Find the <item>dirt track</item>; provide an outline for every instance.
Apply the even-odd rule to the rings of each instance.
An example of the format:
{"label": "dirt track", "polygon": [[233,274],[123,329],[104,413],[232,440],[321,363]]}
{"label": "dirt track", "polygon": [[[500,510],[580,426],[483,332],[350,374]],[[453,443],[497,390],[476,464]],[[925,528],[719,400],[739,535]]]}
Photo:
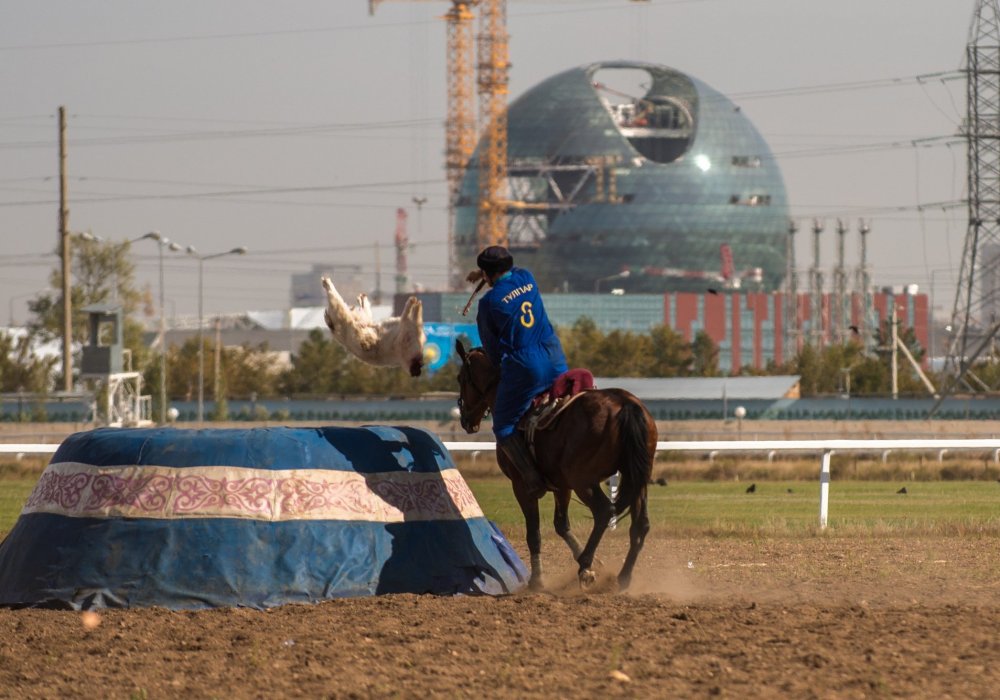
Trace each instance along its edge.
{"label": "dirt track", "polygon": [[[99,626],[87,632],[78,613],[41,610],[0,610],[0,697],[204,697],[696,697],[713,695],[755,697],[995,697],[1000,679],[1000,559],[996,539],[978,537],[930,539],[902,538],[860,540],[834,537],[762,540],[670,539],[654,531],[638,568],[634,594],[579,593],[563,544],[545,541],[548,592],[493,599],[402,596],[332,601],[313,606],[289,606],[266,612],[241,609],[182,613],[159,610],[108,611]],[[623,555],[623,533],[615,533],[602,549],[609,578]]]}

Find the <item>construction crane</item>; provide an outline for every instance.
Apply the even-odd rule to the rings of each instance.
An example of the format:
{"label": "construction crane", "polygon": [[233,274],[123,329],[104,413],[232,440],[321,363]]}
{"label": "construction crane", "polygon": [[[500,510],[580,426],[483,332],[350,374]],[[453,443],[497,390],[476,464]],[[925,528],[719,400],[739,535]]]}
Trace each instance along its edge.
{"label": "construction crane", "polygon": [[[506,193],[508,160],[507,105],[509,90],[509,37],[507,33],[507,0],[451,0],[451,7],[444,17],[447,24],[447,91],[445,164],[449,189],[448,266],[449,286],[457,286],[459,282],[455,276],[454,247],[455,210],[466,167],[476,147],[477,121],[474,110],[472,86],[474,76],[479,96],[479,119],[482,135],[479,160],[477,223],[477,244],[480,249],[487,245],[508,245],[507,211],[524,204],[508,200]],[[479,28],[474,57],[472,35],[473,7],[479,8]],[[387,0],[368,0],[369,14],[373,15],[377,6]],[[645,3],[649,0],[628,0],[635,3]],[[413,2],[422,0],[399,0]]]}
{"label": "construction crane", "polygon": [[482,0],[480,12],[480,34],[478,38],[478,88],[480,99],[480,116],[483,126],[483,136],[479,159],[479,195],[477,225],[477,242],[480,249],[490,245],[507,245],[506,204],[503,189],[507,179],[507,107],[509,63],[508,36],[506,29],[506,0]]}
{"label": "construction crane", "polygon": [[[506,0],[451,0],[451,7],[444,17],[447,27],[447,88],[445,165],[449,190],[448,267],[449,285],[456,285],[453,241],[455,210],[466,167],[476,147],[477,123],[473,98],[473,84],[477,85],[480,99],[480,116],[483,127],[483,140],[479,161],[479,196],[477,226],[477,242],[480,248],[493,244],[506,245],[506,203],[502,200],[507,166],[507,135],[506,108],[509,70],[508,37],[506,30]],[[473,7],[478,5],[480,10],[480,31],[474,46],[472,30]],[[386,0],[369,0],[369,13],[374,14],[376,7]]]}

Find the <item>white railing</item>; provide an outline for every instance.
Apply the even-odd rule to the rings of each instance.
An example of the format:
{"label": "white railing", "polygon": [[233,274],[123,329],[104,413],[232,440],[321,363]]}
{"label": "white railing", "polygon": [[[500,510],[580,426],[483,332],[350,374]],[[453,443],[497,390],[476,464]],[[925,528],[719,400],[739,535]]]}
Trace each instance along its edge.
{"label": "white railing", "polygon": [[[947,451],[969,451],[992,452],[994,461],[1000,461],[1000,439],[880,439],[858,440],[829,439],[825,440],[697,441],[657,442],[657,452],[690,452],[713,456],[719,452],[740,453],[767,453],[769,458],[779,452],[800,452],[820,454],[820,483],[819,528],[826,529],[828,522],[830,473],[831,456],[835,453],[880,453],[884,459],[890,451],[919,452],[937,451],[940,460]],[[455,451],[495,450],[495,442],[445,442],[447,449]]]}
{"label": "white railing", "polygon": [[[685,452],[712,455],[722,452],[737,453],[767,453],[769,457],[780,452],[802,452],[820,455],[820,486],[819,525],[821,529],[826,529],[828,521],[830,470],[831,456],[836,453],[880,453],[884,459],[890,451],[917,452],[937,451],[940,459],[948,451],[969,451],[992,452],[994,461],[1000,461],[1000,438],[984,439],[920,439],[818,440],[700,441],[657,442],[657,452]],[[53,454],[59,444],[0,444],[0,454]],[[449,451],[460,452],[495,451],[495,441],[448,441],[443,443]]]}

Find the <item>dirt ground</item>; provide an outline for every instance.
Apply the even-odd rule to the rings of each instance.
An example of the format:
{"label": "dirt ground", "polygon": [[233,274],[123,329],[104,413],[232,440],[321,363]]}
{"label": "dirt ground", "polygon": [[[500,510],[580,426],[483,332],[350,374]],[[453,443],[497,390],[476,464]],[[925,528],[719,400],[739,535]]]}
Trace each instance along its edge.
{"label": "dirt ground", "polygon": [[[567,549],[551,531],[543,532],[546,591],[491,598],[400,595],[288,606],[267,611],[236,609],[184,612],[149,609],[104,611],[91,628],[87,617],[70,611],[0,609],[0,698],[344,698],[739,697],[842,698],[883,697],[994,698],[1000,685],[1000,546],[996,537],[840,536],[752,538],[678,538],[660,529],[651,532],[628,594],[611,592],[611,583],[626,549],[625,531],[610,533],[599,553],[606,563],[598,590],[580,593]],[[779,425],[797,437],[890,436],[907,426],[897,423]],[[997,424],[910,424],[910,434],[959,437],[994,433]],[[714,438],[732,426],[671,424],[666,439]],[[777,426],[746,424],[742,431],[774,432]],[[524,558],[523,532],[507,532]],[[21,425],[19,438],[33,442],[40,434]]]}
{"label": "dirt ground", "polygon": [[[994,698],[1000,685],[1000,552],[996,538],[858,538],[677,539],[653,530],[638,566],[632,593],[620,594],[607,590],[624,553],[625,533],[618,530],[603,545],[602,591],[580,593],[566,547],[545,533],[546,592],[487,598],[399,595],[288,606],[267,611],[237,609],[185,612],[148,609],[105,611],[91,630],[84,615],[70,611],[0,609],[0,697],[54,698],[499,697],[889,697]],[[511,533],[514,545],[524,554],[518,533]]]}

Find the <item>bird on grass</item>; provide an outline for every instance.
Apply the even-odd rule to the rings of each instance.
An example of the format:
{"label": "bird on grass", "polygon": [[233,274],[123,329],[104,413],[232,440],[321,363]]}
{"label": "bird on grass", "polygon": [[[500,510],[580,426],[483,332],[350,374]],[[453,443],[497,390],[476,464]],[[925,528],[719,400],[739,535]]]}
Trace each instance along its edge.
{"label": "bird on grass", "polygon": [[746,493],[750,494],[755,493],[756,489],[756,485],[757,484],[753,483],[751,485],[746,488]]}
{"label": "bird on grass", "polygon": [[908,493],[906,488],[905,486],[901,488],[895,493],[899,494],[903,494],[904,495]]}

